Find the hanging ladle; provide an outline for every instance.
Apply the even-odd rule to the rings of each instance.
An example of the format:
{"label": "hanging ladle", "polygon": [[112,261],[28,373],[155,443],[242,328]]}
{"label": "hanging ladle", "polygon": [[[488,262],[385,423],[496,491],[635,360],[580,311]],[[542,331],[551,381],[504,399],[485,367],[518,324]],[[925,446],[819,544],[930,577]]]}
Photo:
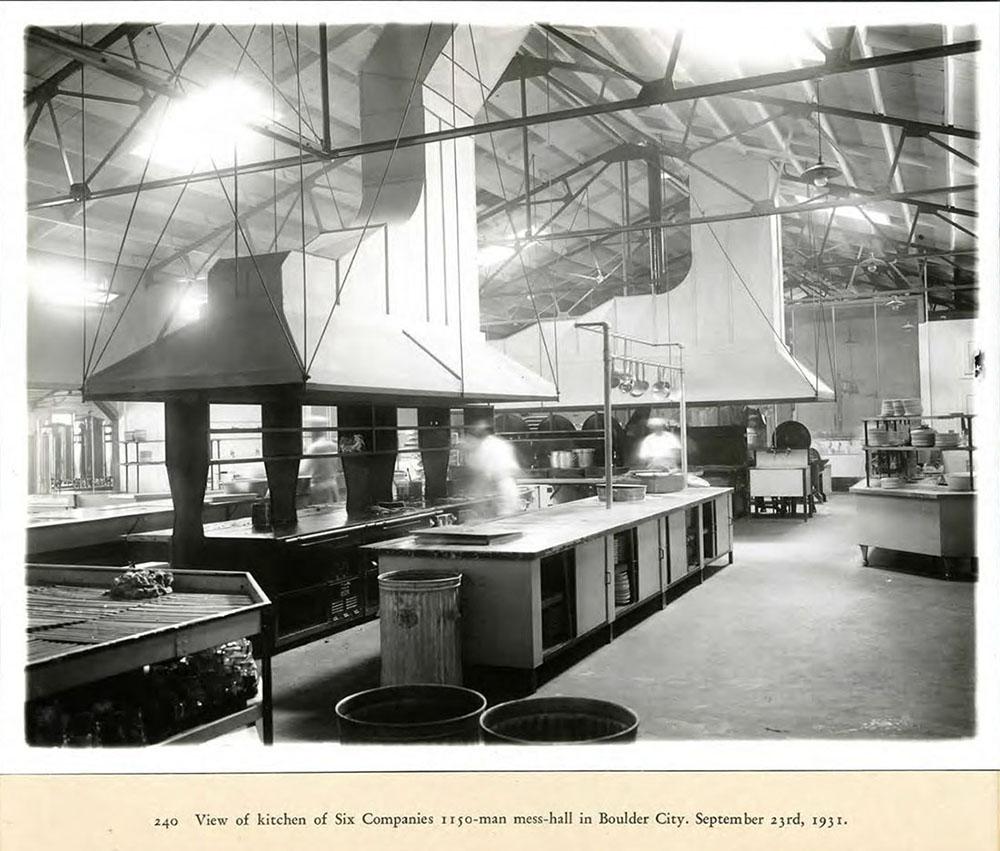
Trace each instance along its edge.
{"label": "hanging ladle", "polygon": [[653,384],[652,391],[655,395],[669,398],[671,387],[670,382],[664,379],[664,373],[662,369],[658,369],[657,376],[657,381]]}
{"label": "hanging ladle", "polygon": [[628,371],[630,367],[626,360],[624,368],[618,387],[623,393],[630,393],[632,390],[634,382],[634,378]]}
{"label": "hanging ladle", "polygon": [[612,368],[610,384],[612,388],[618,387],[621,383],[624,377],[624,369],[619,370],[615,361],[612,359]]}
{"label": "hanging ladle", "polygon": [[633,383],[632,388],[630,392],[633,397],[641,397],[649,388],[649,383],[645,379],[645,364],[641,364],[641,378],[639,373],[640,365],[636,364],[636,379]]}

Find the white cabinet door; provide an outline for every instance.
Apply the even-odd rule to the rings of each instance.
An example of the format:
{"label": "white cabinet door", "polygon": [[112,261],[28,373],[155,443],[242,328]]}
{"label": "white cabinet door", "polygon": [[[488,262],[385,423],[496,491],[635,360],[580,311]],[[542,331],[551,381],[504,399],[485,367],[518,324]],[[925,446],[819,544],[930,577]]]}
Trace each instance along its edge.
{"label": "white cabinet door", "polygon": [[638,559],[638,593],[637,600],[645,600],[660,593],[659,538],[658,527],[660,522],[656,519],[643,522],[637,527]]}
{"label": "white cabinet door", "polygon": [[731,494],[726,494],[715,498],[716,546],[716,556],[722,555],[732,550],[732,523]]}
{"label": "white cabinet door", "polygon": [[669,569],[668,576],[668,584],[672,584],[683,578],[688,572],[686,552],[686,511],[678,510],[668,515],[667,520],[668,539],[667,543],[668,565]]}
{"label": "white cabinet door", "polygon": [[578,545],[575,549],[576,613],[577,635],[582,635],[591,630],[606,623],[608,618],[605,553],[606,539],[601,538]]}

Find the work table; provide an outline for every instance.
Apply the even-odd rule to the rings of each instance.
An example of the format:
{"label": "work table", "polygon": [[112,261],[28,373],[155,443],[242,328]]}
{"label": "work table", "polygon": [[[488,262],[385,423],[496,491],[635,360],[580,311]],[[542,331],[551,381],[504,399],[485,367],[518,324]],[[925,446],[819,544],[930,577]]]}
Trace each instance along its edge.
{"label": "work table", "polygon": [[884,489],[880,487],[866,485],[863,481],[851,486],[850,492],[856,494],[931,500],[936,499],[967,499],[975,496],[975,491],[953,491],[944,486],[936,486],[924,485],[916,483],[904,485],[898,488]]}
{"label": "work table", "polygon": [[[114,500],[105,505],[82,507],[60,507],[50,504],[40,505],[33,509],[30,499],[26,526],[27,550],[28,554],[45,553],[103,545],[119,541],[124,536],[158,528],[173,521],[173,508],[172,501],[168,498],[142,501]],[[203,508],[205,517],[213,521],[248,514],[254,497],[245,495],[208,494]]]}
{"label": "work table", "polygon": [[728,493],[731,489],[715,487],[700,488],[691,487],[669,494],[648,494],[644,500],[633,502],[613,502],[610,510],[597,496],[543,509],[470,524],[465,526],[487,534],[521,533],[519,538],[497,541],[487,545],[465,544],[440,544],[422,541],[416,536],[372,544],[365,548],[378,552],[444,557],[467,556],[476,558],[527,559],[540,558],[574,545],[610,534],[669,513],[691,507]]}
{"label": "work table", "polygon": [[863,563],[869,565],[869,549],[874,547],[933,556],[943,559],[946,579],[963,567],[958,562],[972,559],[976,556],[975,526],[976,491],[952,491],[945,487],[916,484],[908,484],[896,489],[884,489],[867,485],[861,480],[850,488],[855,504],[855,529]]}
{"label": "work table", "polygon": [[362,548],[376,558],[378,572],[440,570],[461,574],[463,658],[467,672],[480,667],[525,682],[529,690],[536,686],[539,676],[561,664],[554,659],[575,646],[585,650],[587,641],[614,638],[633,621],[666,604],[713,572],[705,569],[723,558],[732,563],[732,488],[692,487],[671,494],[649,494],[641,501],[612,503],[610,509],[595,497],[457,527],[454,532],[484,536],[517,533],[516,537],[483,542],[433,543],[416,535],[369,544]]}

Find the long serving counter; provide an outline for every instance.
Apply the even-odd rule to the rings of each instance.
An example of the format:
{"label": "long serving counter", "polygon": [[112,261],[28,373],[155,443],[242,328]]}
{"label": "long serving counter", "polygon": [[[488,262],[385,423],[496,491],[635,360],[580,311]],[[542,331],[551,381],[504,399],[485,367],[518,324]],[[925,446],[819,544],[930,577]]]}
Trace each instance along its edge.
{"label": "long serving counter", "polygon": [[531,691],[537,686],[539,676],[556,657],[592,638],[611,639],[627,625],[654,608],[660,608],[706,575],[706,568],[725,557],[732,563],[732,488],[689,488],[673,494],[648,495],[644,501],[615,503],[610,510],[595,497],[509,517],[472,524],[460,528],[500,539],[488,544],[433,543],[414,536],[375,543],[362,548],[377,557],[379,571],[446,569],[462,573],[463,656],[466,668],[504,669],[526,678]]}
{"label": "long serving counter", "polygon": [[[49,561],[80,563],[82,559],[100,564],[109,564],[110,551],[119,549],[124,538],[130,535],[169,526],[173,520],[173,504],[169,497],[145,501],[113,500],[107,504],[84,507],[64,507],[50,506],[33,508],[30,503],[27,526],[27,554],[33,558]],[[203,515],[207,522],[223,521],[248,516],[254,496],[217,494],[205,496]]]}
{"label": "long serving counter", "polygon": [[[402,536],[415,529],[430,526],[476,505],[480,500],[455,498],[431,505],[408,506],[403,509],[355,517],[349,516],[344,505],[300,508],[295,527],[265,531],[254,529],[250,517],[204,524],[203,564],[206,568],[250,573],[274,603],[276,653],[329,635],[375,617],[378,611],[377,572],[359,551],[360,545]],[[169,560],[172,532],[168,527],[130,535],[130,549],[138,560]]]}
{"label": "long serving counter", "polygon": [[865,566],[869,565],[869,549],[875,547],[933,556],[943,559],[946,579],[957,573],[958,560],[974,559],[976,555],[975,532],[976,495],[974,491],[953,491],[943,487],[909,484],[896,489],[884,489],[867,485],[863,480],[849,488],[855,499],[857,538]]}

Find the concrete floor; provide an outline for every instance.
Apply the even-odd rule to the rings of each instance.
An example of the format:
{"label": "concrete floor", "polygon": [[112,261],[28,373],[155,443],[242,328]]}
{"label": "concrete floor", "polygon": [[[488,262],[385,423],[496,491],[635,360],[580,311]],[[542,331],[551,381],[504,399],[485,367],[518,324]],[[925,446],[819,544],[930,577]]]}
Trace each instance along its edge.
{"label": "concrete floor", "polygon": [[[734,563],[542,686],[537,695],[571,694],[604,698],[629,705],[640,715],[640,739],[861,738],[945,738],[974,734],[974,584],[937,579],[933,560],[873,549],[870,567],[863,567],[851,531],[852,497],[836,493],[809,522],[774,518],[744,519],[736,522]],[[338,737],[332,707],[340,697],[379,684],[378,623],[373,622],[281,655],[274,660],[275,741],[325,741]]]}

